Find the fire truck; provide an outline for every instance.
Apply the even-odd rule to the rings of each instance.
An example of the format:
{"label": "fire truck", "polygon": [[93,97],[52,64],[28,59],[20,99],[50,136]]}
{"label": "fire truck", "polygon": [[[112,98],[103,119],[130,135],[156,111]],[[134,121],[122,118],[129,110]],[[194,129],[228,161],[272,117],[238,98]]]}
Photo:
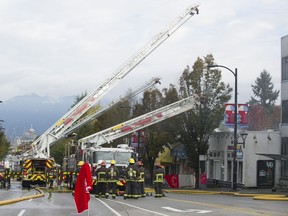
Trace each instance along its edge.
{"label": "fire truck", "polygon": [[[95,170],[100,163],[104,161],[106,162],[106,166],[109,166],[111,160],[116,160],[116,166],[120,168],[119,171],[128,166],[128,159],[132,157],[132,158],[136,159],[137,155],[132,148],[125,144],[119,145],[115,148],[104,148],[100,146],[111,142],[116,139],[132,133],[172,117],[178,115],[191,109],[194,107],[194,98],[195,97],[191,96],[153,111],[109,128],[93,134],[83,138],[79,139],[78,144],[78,150],[74,156],[75,166],[77,161],[84,161],[90,164],[92,169],[92,176]],[[125,183],[122,178],[118,183],[119,186],[124,186]],[[94,175],[92,179],[97,179]],[[93,189],[95,189],[95,185],[93,185]]]}
{"label": "fire truck", "polygon": [[[75,126],[79,126],[80,118],[91,108],[100,101],[102,97],[139,64],[151,53],[165,41],[178,29],[192,17],[193,15],[198,14],[198,5],[190,6],[167,27],[159,33],[153,37],[151,41],[147,44],[139,51],[134,54],[130,59],[120,66],[120,68],[107,79],[101,86],[91,93],[86,96],[73,107],[53,125],[33,142],[31,146],[32,148],[23,154],[23,160],[29,159],[32,160],[37,159],[35,158],[46,160],[50,159],[53,160],[50,156],[50,148],[54,145],[57,140],[63,137],[67,134],[67,131]],[[26,170],[24,166],[22,170],[23,174]],[[27,184],[21,184],[25,186],[29,184]],[[91,119],[92,117],[87,118]]]}
{"label": "fire truck", "polygon": [[22,163],[22,187],[26,188],[30,188],[32,184],[33,185],[45,186],[48,182],[48,176],[50,175],[54,167],[55,169],[55,163],[53,159],[37,158],[33,158],[31,159],[25,159]]}

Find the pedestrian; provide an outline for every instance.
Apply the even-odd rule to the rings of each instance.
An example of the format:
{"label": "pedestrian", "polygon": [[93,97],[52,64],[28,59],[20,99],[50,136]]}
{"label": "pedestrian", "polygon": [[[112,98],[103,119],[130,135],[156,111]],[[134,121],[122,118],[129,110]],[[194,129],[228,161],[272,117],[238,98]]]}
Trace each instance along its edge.
{"label": "pedestrian", "polygon": [[107,187],[105,197],[108,198],[109,196],[110,191],[112,195],[113,200],[114,199],[116,198],[116,194],[117,184],[119,177],[119,171],[117,167],[115,166],[116,162],[115,160],[111,160],[110,164],[111,164],[109,168],[107,170]]}
{"label": "pedestrian", "polygon": [[96,193],[95,197],[105,197],[107,180],[107,173],[106,162],[102,161],[100,165],[102,165],[97,169],[96,170],[95,175],[97,180],[96,187]]}
{"label": "pedestrian", "polygon": [[137,185],[138,183],[138,191],[139,197],[146,197],[146,194],[144,188],[145,173],[145,169],[142,161],[138,161],[139,177]]}
{"label": "pedestrian", "polygon": [[161,197],[163,196],[162,185],[163,185],[164,177],[164,170],[160,163],[158,161],[155,165],[155,168],[153,172],[154,186],[155,192],[155,196],[156,198]]}
{"label": "pedestrian", "polygon": [[124,195],[123,197],[124,199],[129,198],[131,198],[138,199],[137,188],[137,178],[139,178],[139,171],[137,167],[135,165],[135,160],[132,158],[130,158],[128,167],[126,168],[124,174],[126,182],[125,187]]}

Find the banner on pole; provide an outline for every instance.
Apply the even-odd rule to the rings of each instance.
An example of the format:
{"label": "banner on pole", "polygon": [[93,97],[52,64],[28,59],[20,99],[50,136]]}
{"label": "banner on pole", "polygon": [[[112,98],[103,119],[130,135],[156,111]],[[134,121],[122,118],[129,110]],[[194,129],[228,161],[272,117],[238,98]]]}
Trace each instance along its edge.
{"label": "banner on pole", "polygon": [[[248,105],[246,104],[238,104],[237,123],[237,125],[241,128],[247,128],[248,126]],[[227,103],[229,104],[225,104],[225,110],[224,119],[224,123],[226,127],[234,127],[234,118],[235,108],[235,104]]]}

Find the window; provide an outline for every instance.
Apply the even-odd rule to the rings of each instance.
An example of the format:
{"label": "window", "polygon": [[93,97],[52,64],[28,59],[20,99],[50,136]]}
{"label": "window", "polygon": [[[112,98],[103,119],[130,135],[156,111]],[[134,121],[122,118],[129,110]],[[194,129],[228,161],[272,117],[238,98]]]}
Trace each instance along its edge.
{"label": "window", "polygon": [[283,57],[282,60],[282,81],[287,80],[288,80],[288,55],[287,57]]}
{"label": "window", "polygon": [[[281,161],[281,178],[286,179],[288,179],[288,162],[287,160],[285,161]],[[282,140],[282,145],[281,154],[284,155],[288,155],[288,137],[283,137]]]}
{"label": "window", "polygon": [[227,161],[227,181],[231,181],[232,179],[232,161]]}
{"label": "window", "polygon": [[242,183],[243,179],[243,162],[239,162],[238,167],[239,165],[238,169],[239,167],[238,172],[238,177],[237,182]]}
{"label": "window", "polygon": [[283,102],[282,100],[282,123],[288,123],[288,100],[284,100]]}

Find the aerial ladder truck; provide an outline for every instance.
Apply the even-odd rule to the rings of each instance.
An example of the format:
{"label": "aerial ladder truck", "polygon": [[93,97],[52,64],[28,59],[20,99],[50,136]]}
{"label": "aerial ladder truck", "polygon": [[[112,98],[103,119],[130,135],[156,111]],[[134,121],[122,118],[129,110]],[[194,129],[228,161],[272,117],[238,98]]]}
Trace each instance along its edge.
{"label": "aerial ladder truck", "polygon": [[[137,155],[135,151],[130,147],[126,144],[121,144],[114,148],[100,147],[103,145],[111,142],[116,139],[140,130],[147,127],[187,111],[194,107],[194,100],[193,96],[191,96],[163,107],[155,110],[148,113],[114,126],[80,139],[78,141],[77,151],[73,156],[75,160],[75,170],[77,169],[76,165],[78,161],[83,161],[89,163],[91,167],[92,176],[98,165],[104,162],[109,165],[112,159],[116,161],[116,166],[121,170],[128,166],[128,162],[129,158],[135,158],[136,160]],[[124,183],[123,179],[119,179],[118,185],[123,186]],[[93,184],[93,190],[95,190],[96,185]],[[97,177],[93,177],[94,179]]]}
{"label": "aerial ladder truck", "polygon": [[[89,94],[80,101],[47,130],[37,139],[32,143],[32,149],[28,151],[23,154],[24,158],[32,160],[39,158],[50,159],[50,147],[52,147],[56,140],[62,137],[65,133],[80,117],[101,100],[101,98],[119,82],[131,71],[147,57],[151,53],[166,40],[178,29],[191,18],[191,17],[199,12],[198,5],[190,6],[167,27],[159,33],[152,38],[152,40],[141,49],[117,69],[103,84],[94,91]],[[33,180],[26,176],[23,180],[22,176],[22,186],[24,180],[25,185],[29,185]],[[32,172],[33,168],[28,171]]]}

